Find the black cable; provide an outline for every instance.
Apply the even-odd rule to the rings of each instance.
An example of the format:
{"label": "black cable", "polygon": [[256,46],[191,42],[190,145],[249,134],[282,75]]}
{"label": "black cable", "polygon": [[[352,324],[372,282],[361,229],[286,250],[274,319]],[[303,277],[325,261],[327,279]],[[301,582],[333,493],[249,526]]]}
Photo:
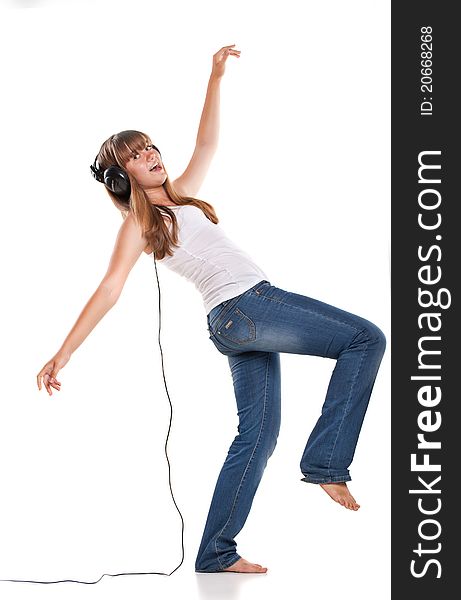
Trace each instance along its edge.
{"label": "black cable", "polygon": [[176,508],[181,518],[182,526],[182,535],[181,539],[182,547],[182,556],[181,561],[175,569],[169,573],[157,572],[130,573],[104,574],[96,581],[63,580],[55,581],[36,581],[32,580],[0,579],[0,581],[15,582],[21,582],[45,584],[51,584],[68,582],[72,582],[86,584],[97,584],[105,575],[112,577],[131,575],[143,575],[154,574],[170,576],[180,568],[184,560],[184,522],[183,517],[175,501],[171,484],[171,469],[167,451],[167,446],[172,423],[173,407],[169,395],[166,382],[163,363],[163,353],[160,340],[161,318],[161,303],[160,288],[156,262],[155,255],[154,256],[154,262],[157,279],[158,288],[159,310],[159,320],[158,341],[160,348],[162,368],[164,382],[166,391],[170,406],[170,418],[167,436],[165,443],[165,453],[168,465],[169,483],[172,498]]}

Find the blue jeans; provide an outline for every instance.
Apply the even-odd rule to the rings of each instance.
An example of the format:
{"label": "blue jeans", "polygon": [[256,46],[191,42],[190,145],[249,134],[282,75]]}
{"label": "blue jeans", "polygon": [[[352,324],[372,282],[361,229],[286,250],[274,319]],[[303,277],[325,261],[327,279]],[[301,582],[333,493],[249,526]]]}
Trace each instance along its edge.
{"label": "blue jeans", "polygon": [[[214,307],[207,316],[210,338],[219,352],[228,357],[238,409],[238,433],[231,445],[216,484],[195,565],[196,572],[218,572],[230,566],[239,559],[234,538],[244,525],[268,460],[275,448],[280,426],[281,404],[280,352],[327,357],[336,360],[321,414],[307,442],[300,463],[303,481],[313,483],[345,482],[351,480],[348,468],[352,461],[361,427],[386,344],[384,333],[370,321],[314,299],[272,286],[270,282],[262,280],[245,292]],[[299,390],[307,398],[307,391]]]}

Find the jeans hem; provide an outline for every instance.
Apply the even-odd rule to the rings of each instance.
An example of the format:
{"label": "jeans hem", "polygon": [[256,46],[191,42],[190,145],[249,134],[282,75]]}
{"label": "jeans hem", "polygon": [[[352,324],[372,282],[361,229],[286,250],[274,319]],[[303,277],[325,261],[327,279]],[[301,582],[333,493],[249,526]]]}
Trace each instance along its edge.
{"label": "jeans hem", "polygon": [[333,483],[337,483],[351,481],[351,478],[349,474],[344,475],[330,476],[322,477],[306,475],[301,481],[309,483],[318,484]]}
{"label": "jeans hem", "polygon": [[195,571],[197,573],[218,573],[223,571],[234,564],[235,563],[241,558],[238,554],[236,558],[228,562],[228,564],[223,565],[220,569],[212,570],[201,570],[196,568]]}

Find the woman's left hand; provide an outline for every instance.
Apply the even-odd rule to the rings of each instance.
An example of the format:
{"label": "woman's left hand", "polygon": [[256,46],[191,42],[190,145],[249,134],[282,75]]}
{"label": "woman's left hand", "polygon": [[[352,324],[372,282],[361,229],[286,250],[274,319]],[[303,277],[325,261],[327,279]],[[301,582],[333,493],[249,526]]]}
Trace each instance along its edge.
{"label": "woman's left hand", "polygon": [[240,57],[240,51],[233,48],[236,44],[231,44],[233,45],[223,47],[217,52],[213,56],[212,77],[220,78],[224,75],[225,69],[225,64],[227,59],[229,55]]}

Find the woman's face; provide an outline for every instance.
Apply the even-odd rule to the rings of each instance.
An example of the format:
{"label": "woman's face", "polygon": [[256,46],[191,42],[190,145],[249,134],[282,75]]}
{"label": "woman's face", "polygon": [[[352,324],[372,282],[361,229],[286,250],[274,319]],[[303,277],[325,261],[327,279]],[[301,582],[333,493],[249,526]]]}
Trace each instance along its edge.
{"label": "woman's face", "polygon": [[149,144],[145,149],[133,155],[125,166],[126,171],[132,176],[143,189],[147,189],[161,186],[167,178],[161,159],[160,154]]}

